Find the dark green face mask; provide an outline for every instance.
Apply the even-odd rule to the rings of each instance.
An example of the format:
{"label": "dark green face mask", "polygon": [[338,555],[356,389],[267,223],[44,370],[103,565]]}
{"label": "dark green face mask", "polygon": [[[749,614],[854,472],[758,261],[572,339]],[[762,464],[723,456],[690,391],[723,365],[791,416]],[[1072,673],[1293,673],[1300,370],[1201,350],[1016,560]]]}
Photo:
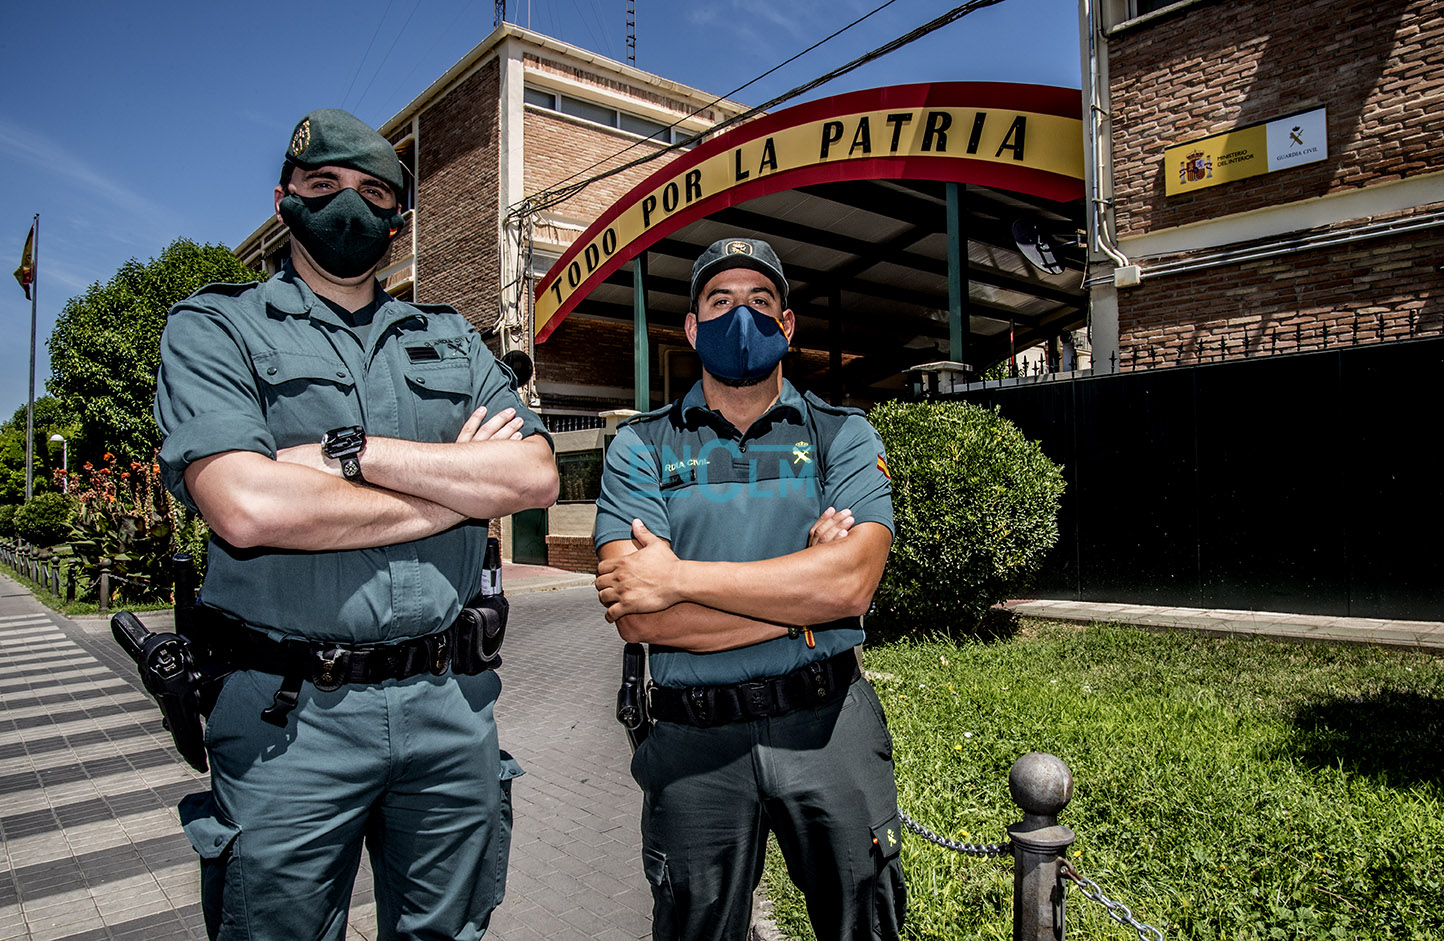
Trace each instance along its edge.
{"label": "dark green face mask", "polygon": [[323,270],[339,278],[352,278],[369,272],[380,260],[404,223],[404,217],[395,210],[375,207],[354,189],[348,188],[335,193],[312,197],[289,194],[279,204],[280,215],[295,237]]}

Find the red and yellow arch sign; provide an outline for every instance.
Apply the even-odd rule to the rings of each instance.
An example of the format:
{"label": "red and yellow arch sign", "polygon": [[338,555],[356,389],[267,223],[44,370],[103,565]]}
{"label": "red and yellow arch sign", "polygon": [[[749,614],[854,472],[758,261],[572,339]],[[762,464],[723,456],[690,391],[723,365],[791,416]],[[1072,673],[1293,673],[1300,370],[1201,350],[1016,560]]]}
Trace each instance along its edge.
{"label": "red and yellow arch sign", "polygon": [[920,179],[978,184],[1064,202],[1083,197],[1084,168],[1080,92],[1048,86],[989,83],[933,83],[875,88],[817,100],[755,119],[695,148],[653,174],[600,217],[579,237],[536,287],[535,341],[544,342],[573,308],[605,278],[661,238],[717,210],[774,192],[818,183],[862,179]]}

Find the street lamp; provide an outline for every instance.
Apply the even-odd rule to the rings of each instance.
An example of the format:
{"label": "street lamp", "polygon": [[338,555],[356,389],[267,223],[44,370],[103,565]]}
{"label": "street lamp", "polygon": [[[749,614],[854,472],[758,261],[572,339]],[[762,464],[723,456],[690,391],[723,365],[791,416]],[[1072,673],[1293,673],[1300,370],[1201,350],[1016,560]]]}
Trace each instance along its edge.
{"label": "street lamp", "polygon": [[52,442],[58,441],[62,443],[62,461],[63,479],[62,484],[64,493],[68,494],[68,443],[65,437],[59,433],[55,433],[50,436],[48,440]]}

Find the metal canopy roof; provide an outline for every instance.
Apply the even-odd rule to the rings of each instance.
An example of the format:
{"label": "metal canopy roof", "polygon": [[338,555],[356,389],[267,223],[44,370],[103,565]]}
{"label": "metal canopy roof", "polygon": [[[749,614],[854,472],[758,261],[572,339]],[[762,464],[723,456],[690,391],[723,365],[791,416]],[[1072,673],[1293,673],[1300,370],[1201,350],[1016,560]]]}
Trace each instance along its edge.
{"label": "metal canopy roof", "polygon": [[[766,239],[777,251],[791,284],[790,302],[799,323],[788,375],[833,398],[869,402],[903,388],[906,367],[948,358],[949,317],[946,183],[923,180],[853,180],[815,184],[764,195],[697,219],[645,250],[648,324],[680,328],[688,306],[691,263],[713,240],[736,236]],[[1084,225],[1082,200],[1066,203],[975,185],[961,185],[960,232],[966,246],[966,360],[978,372],[1018,351],[1086,324],[1087,292],[1083,287],[1084,255],[1073,234]],[[623,269],[612,273],[577,305],[577,312],[632,323],[633,316],[632,273]],[[1026,261],[1011,231],[1016,220],[1028,221],[1050,240],[1063,273],[1049,275]]]}

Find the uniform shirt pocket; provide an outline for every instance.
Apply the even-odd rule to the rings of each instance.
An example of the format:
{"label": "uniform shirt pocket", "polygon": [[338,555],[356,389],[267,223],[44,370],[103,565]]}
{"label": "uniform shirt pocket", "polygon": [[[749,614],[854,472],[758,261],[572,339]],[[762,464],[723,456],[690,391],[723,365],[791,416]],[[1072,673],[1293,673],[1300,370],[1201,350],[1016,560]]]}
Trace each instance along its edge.
{"label": "uniform shirt pocket", "polygon": [[453,440],[474,407],[473,403],[477,385],[469,360],[454,359],[437,362],[407,362],[404,367],[406,382],[415,408],[416,440],[438,442],[449,442]]}
{"label": "uniform shirt pocket", "polygon": [[339,359],[303,352],[269,350],[252,355],[252,362],[268,424],[275,436],[278,448],[319,440],[319,435],[329,429],[356,423],[360,418],[354,392],[355,379],[350,368]]}

